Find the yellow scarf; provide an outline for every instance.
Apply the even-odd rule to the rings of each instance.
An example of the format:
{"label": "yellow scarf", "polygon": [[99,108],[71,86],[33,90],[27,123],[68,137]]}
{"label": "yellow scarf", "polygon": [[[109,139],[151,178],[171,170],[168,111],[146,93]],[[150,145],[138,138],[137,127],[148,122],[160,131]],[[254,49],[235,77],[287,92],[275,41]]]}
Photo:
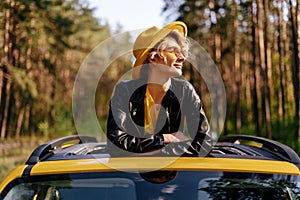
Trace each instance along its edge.
{"label": "yellow scarf", "polygon": [[146,92],[144,100],[144,127],[145,133],[150,134],[154,134],[155,129],[160,107],[157,109],[154,101],[147,87],[146,90]]}

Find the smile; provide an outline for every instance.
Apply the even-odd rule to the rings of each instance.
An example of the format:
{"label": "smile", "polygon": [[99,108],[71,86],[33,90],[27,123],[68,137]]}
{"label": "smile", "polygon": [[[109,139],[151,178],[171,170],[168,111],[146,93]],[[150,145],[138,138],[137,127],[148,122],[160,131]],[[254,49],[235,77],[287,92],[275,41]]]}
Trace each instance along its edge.
{"label": "smile", "polygon": [[182,69],[182,65],[180,64],[175,64],[174,67],[178,69]]}

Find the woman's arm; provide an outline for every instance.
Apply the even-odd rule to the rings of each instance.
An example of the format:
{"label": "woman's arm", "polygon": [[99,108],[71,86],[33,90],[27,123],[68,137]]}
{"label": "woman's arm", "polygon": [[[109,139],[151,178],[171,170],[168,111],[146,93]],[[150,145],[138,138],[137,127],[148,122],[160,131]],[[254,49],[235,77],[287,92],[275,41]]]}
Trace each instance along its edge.
{"label": "woman's arm", "polygon": [[109,149],[120,150],[124,150],[127,152],[141,153],[153,150],[158,149],[164,146],[164,139],[162,135],[145,135],[143,127],[139,126],[132,120],[131,115],[129,109],[129,99],[132,93],[128,88],[124,82],[117,85],[113,96],[110,102],[109,114],[107,122],[107,138],[110,142],[114,147]]}
{"label": "woman's arm", "polygon": [[205,111],[204,111],[202,102],[199,96],[196,92],[193,86],[189,83],[187,86],[184,105],[183,107],[186,117],[187,126],[189,133],[193,140],[191,146],[191,151],[198,152],[196,153],[200,156],[205,156],[211,151],[212,147],[212,140],[210,130],[210,125],[206,116]]}

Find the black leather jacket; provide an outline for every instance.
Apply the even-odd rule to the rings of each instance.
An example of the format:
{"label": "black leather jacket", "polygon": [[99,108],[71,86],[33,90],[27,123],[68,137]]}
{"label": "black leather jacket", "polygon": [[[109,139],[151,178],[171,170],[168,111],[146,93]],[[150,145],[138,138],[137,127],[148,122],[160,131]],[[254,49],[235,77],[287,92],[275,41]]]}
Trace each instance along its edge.
{"label": "black leather jacket", "polygon": [[[154,135],[144,134],[144,100],[146,89],[146,82],[142,80],[133,80],[123,81],[117,84],[112,98],[110,102],[109,116],[107,123],[107,128],[108,148],[113,156],[125,155],[130,152],[141,153],[157,150],[166,155],[180,155],[185,154],[205,156],[211,149],[211,138],[209,132],[210,127],[202,106],[202,102],[191,84],[185,80],[177,78],[171,78],[171,85],[163,99]],[[192,140],[186,142],[165,144],[162,134],[177,132],[177,131],[188,132]]]}

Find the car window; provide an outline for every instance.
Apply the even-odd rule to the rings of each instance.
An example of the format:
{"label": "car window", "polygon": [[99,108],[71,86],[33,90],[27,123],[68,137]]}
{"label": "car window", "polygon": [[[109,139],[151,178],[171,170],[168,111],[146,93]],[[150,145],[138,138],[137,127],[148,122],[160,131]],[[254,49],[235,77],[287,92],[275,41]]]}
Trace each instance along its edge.
{"label": "car window", "polygon": [[278,200],[280,199],[284,200],[289,199],[298,199],[297,197],[300,193],[299,186],[299,182],[293,182],[281,180],[267,179],[264,180],[260,179],[256,179],[255,177],[251,177],[243,179],[237,178],[226,178],[221,177],[217,178],[209,178],[201,180],[198,185],[198,200],[208,199],[206,200],[217,199],[219,200],[224,199],[245,199],[249,200],[268,199],[274,199]]}
{"label": "car window", "polygon": [[121,196],[125,200],[136,200],[135,183],[129,179],[123,178],[98,178],[96,179],[85,179],[62,181],[54,181],[27,183],[23,183],[18,185],[11,190],[3,200],[14,200],[18,199],[23,200],[80,200],[84,199],[88,200],[109,199],[120,199]]}
{"label": "car window", "polygon": [[278,200],[300,199],[300,177],[291,175],[232,172],[212,171],[196,171],[190,170],[168,171],[141,172],[123,172],[119,171],[109,172],[98,172],[67,174],[44,175],[27,177],[26,179],[18,179],[8,185],[2,194],[5,200],[86,200],[101,199],[144,200],[224,200],[230,199],[235,200],[243,199],[252,200],[258,199],[263,200],[275,199]]}

